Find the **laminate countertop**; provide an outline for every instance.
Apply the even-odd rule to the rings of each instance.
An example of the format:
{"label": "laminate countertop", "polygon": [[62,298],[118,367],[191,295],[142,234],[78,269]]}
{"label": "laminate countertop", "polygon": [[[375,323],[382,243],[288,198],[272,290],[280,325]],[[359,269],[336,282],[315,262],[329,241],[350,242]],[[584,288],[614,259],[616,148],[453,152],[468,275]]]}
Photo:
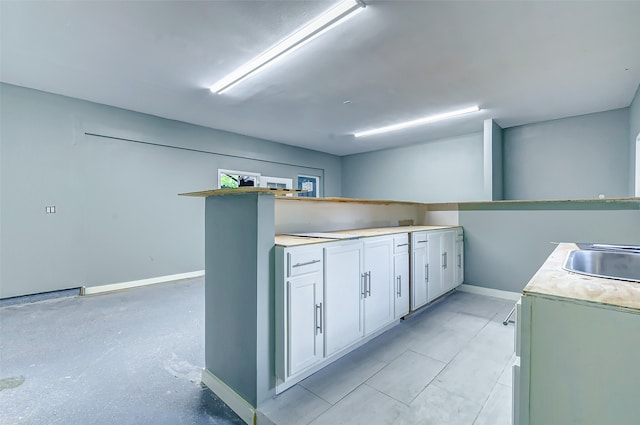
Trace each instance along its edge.
{"label": "laminate countertop", "polygon": [[[366,237],[370,237],[425,231],[439,230],[455,228],[461,226],[395,226],[393,227],[365,228],[363,229],[350,229],[318,233],[315,233],[318,237],[302,236],[299,234],[280,234],[275,236],[275,245],[280,246],[289,247],[327,242],[331,242],[339,240],[350,239],[357,239]],[[336,234],[335,238],[330,237],[331,234]],[[327,235],[327,237],[320,237],[323,235]]]}
{"label": "laminate countertop", "polygon": [[636,310],[640,313],[640,283],[613,279],[593,277],[567,271],[561,268],[570,252],[579,248],[573,243],[560,243],[525,287],[523,291],[523,295],[538,295],[583,301],[591,303]]}

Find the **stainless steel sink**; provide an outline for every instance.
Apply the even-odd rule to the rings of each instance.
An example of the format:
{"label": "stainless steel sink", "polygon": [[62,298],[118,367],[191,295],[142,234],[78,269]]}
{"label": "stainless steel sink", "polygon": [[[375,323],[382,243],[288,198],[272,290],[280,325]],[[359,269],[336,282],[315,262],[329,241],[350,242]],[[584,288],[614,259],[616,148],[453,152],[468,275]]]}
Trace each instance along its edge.
{"label": "stainless steel sink", "polygon": [[632,251],[612,250],[598,250],[583,249],[571,251],[568,255],[563,268],[568,271],[591,276],[624,280],[636,282],[640,282],[640,253]]}

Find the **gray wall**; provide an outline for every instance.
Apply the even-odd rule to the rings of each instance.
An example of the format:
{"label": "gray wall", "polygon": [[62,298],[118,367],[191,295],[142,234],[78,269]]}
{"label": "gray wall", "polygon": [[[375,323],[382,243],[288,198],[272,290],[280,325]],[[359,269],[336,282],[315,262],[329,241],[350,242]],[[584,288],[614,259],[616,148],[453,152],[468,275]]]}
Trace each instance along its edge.
{"label": "gray wall", "polygon": [[[205,367],[254,407],[274,395],[275,383],[275,336],[274,229],[274,196],[258,193],[229,196],[206,197],[206,270],[217,270],[205,276],[206,289],[205,294]],[[226,222],[228,216],[236,217],[234,221]]]}
{"label": "gray wall", "polygon": [[504,130],[504,199],[572,199],[597,198],[601,193],[608,197],[626,197],[632,195],[628,190],[629,168],[629,107],[610,111],[508,128]]}
{"label": "gray wall", "polygon": [[479,200],[483,199],[483,132],[434,141],[411,146],[346,156],[342,158],[343,173],[342,192],[344,197],[375,199],[383,199],[424,202],[442,202]]}
{"label": "gray wall", "polygon": [[495,205],[488,204],[460,205],[459,222],[464,229],[465,245],[465,283],[485,287],[515,292],[520,292],[556,246],[552,242],[602,242],[640,245],[640,201],[620,202],[595,201],[591,202],[565,202],[509,204]]}
{"label": "gray wall", "polygon": [[635,163],[636,155],[636,139],[640,134],[640,85],[635,94],[635,96],[629,108],[629,131],[630,149],[629,156],[630,160],[629,173],[629,195],[632,196],[635,192],[635,176],[636,170],[640,165]]}
{"label": "gray wall", "polygon": [[[256,171],[270,176],[296,178],[298,173],[322,176],[325,196],[341,196],[341,163],[339,157],[197,126],[38,91],[0,84],[0,137],[0,298],[82,286],[94,286],[187,272],[204,269],[204,202],[202,198],[177,197],[177,193],[214,188],[217,183],[217,168]],[[56,205],[57,214],[45,214],[45,205]]]}

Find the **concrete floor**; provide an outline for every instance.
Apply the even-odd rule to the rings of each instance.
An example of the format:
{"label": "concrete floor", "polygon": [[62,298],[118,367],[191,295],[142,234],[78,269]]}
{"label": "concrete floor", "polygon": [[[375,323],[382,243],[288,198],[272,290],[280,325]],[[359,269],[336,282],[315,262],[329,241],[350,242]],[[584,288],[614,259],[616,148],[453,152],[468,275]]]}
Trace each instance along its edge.
{"label": "concrete floor", "polygon": [[244,424],[237,416],[199,381],[204,363],[204,282],[203,278],[175,283],[162,284],[103,295],[63,298],[33,303],[0,307],[0,424],[206,424],[227,425]]}
{"label": "concrete floor", "polygon": [[[204,280],[200,279],[156,285],[96,296],[62,298],[25,304],[9,305],[0,308],[0,424],[214,424],[221,425],[244,424],[239,418],[200,382],[204,359]],[[362,424],[372,425],[405,424],[510,425],[511,393],[510,365],[513,360],[513,325],[503,327],[501,323],[514,302],[456,291],[436,304],[404,321],[396,327],[261,406],[260,411],[277,425]]]}

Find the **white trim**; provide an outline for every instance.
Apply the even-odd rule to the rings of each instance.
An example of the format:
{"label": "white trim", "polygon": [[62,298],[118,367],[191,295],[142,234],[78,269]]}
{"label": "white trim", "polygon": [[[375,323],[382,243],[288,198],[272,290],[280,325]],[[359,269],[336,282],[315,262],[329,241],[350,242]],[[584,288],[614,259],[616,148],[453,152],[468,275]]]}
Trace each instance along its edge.
{"label": "white trim", "polygon": [[248,402],[207,369],[203,368],[201,381],[226,404],[246,423],[250,425],[256,425],[256,409],[251,406]]}
{"label": "white trim", "polygon": [[276,177],[261,176],[260,178],[260,182],[259,183],[260,187],[268,187],[268,183],[284,184],[286,189],[292,189],[293,185],[293,179]]}
{"label": "white trim", "polygon": [[509,300],[518,301],[521,297],[522,293],[500,290],[489,288],[466,284],[463,284],[458,287],[458,290],[471,293],[482,295],[490,296]]}
{"label": "white trim", "polygon": [[103,285],[84,288],[84,295],[96,294],[143,286],[180,280],[195,278],[205,276],[205,271],[203,270],[197,271],[163,276],[139,280]]}

